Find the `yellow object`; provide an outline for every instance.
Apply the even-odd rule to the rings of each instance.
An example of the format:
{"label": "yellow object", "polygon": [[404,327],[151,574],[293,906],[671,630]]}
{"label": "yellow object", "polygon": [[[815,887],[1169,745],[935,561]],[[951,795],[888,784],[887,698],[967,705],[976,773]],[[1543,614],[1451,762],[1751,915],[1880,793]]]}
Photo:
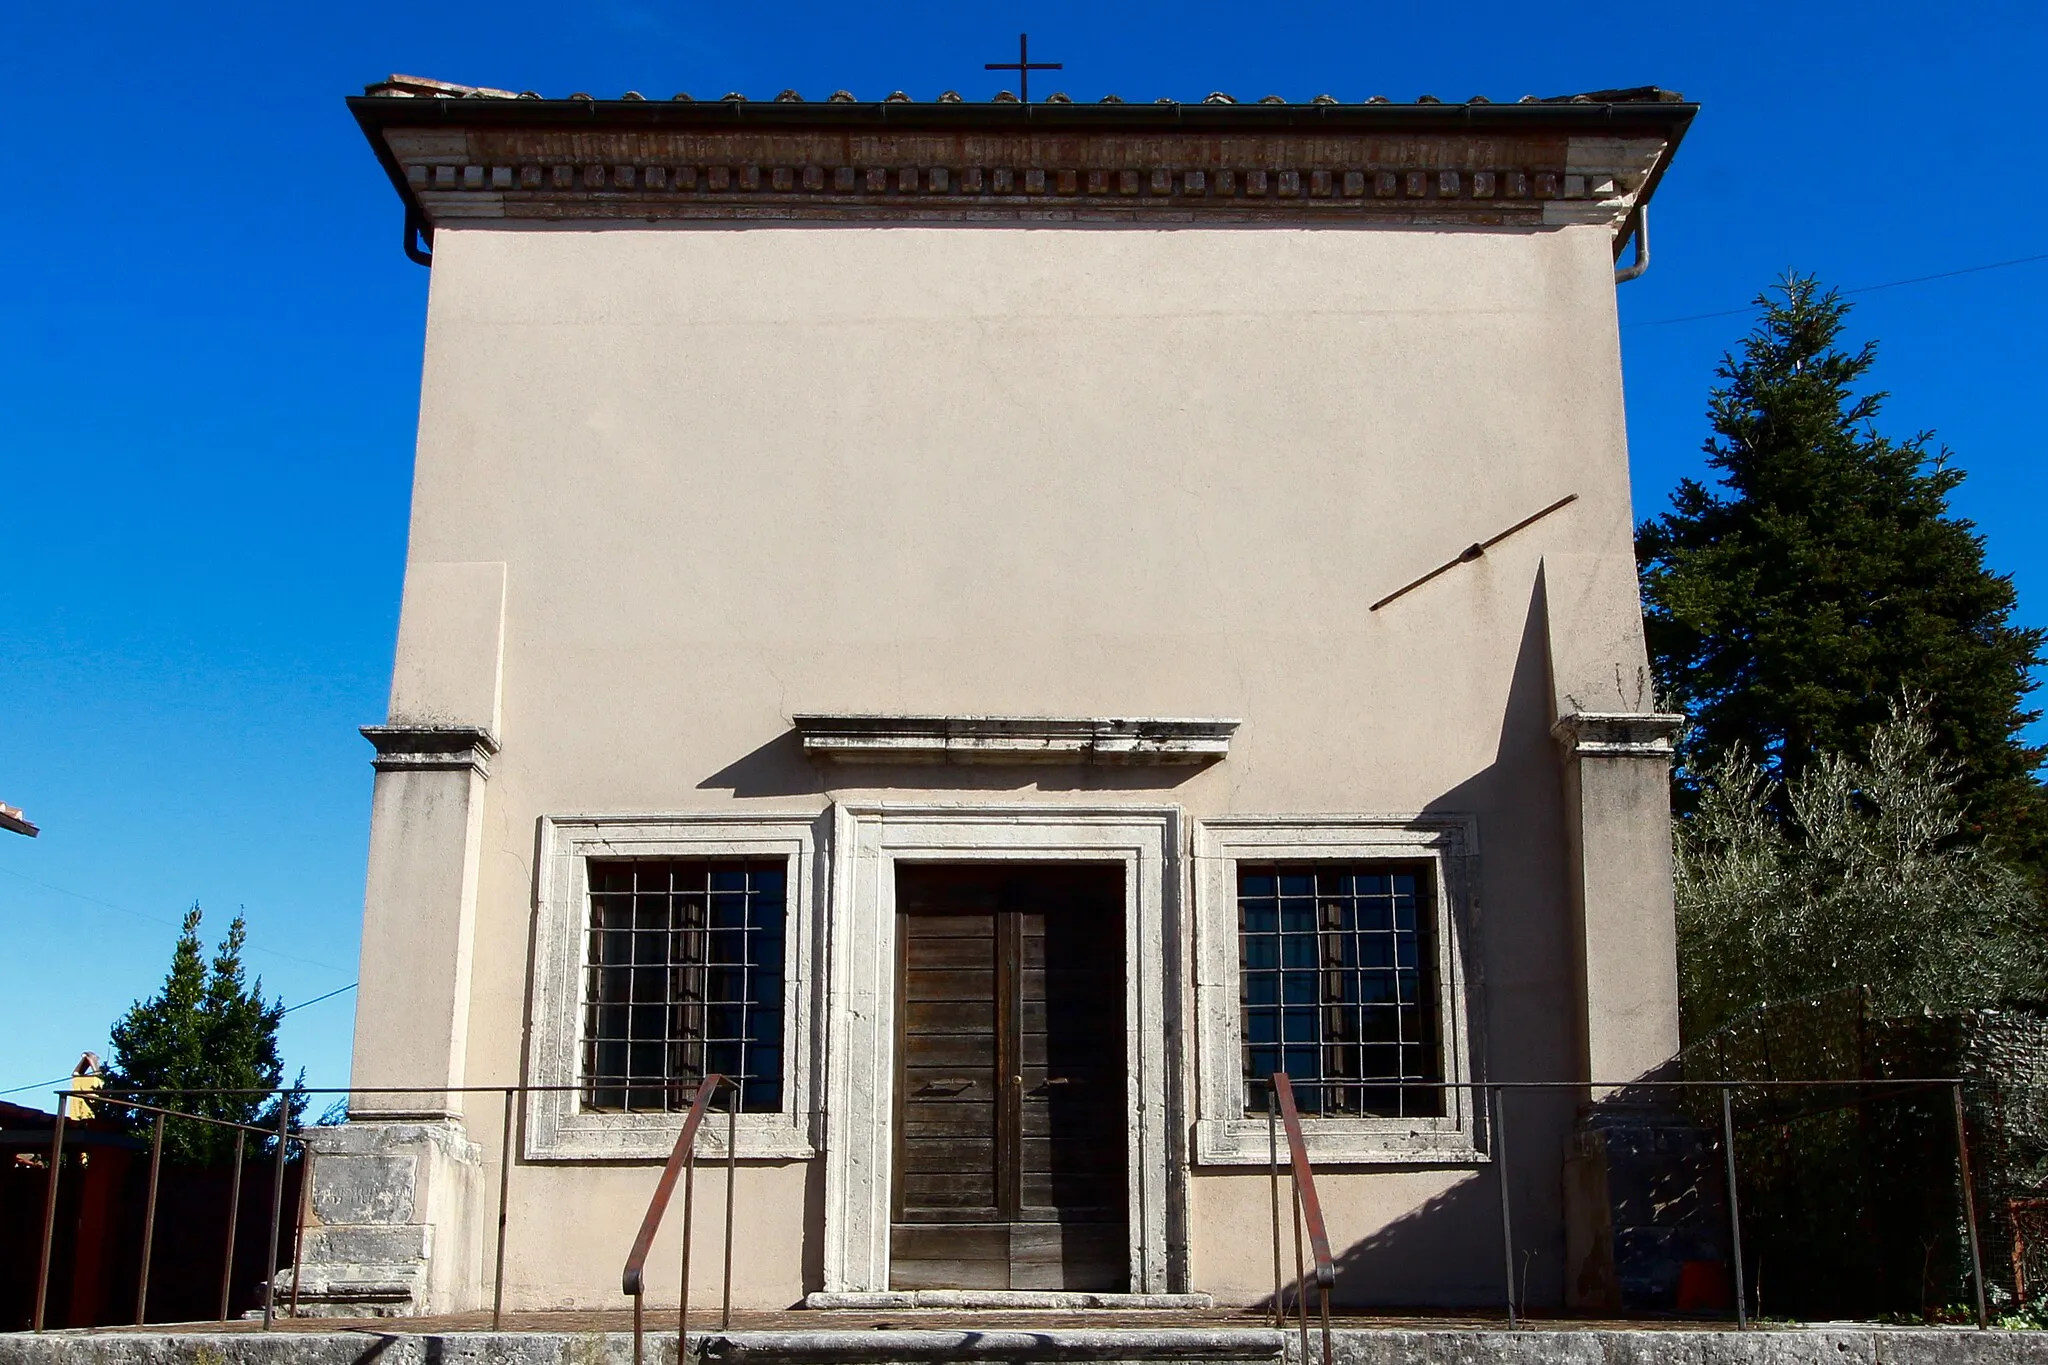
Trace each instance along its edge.
{"label": "yellow object", "polygon": [[64,1114],[67,1120],[86,1120],[94,1117],[87,1095],[102,1088],[104,1081],[98,1070],[98,1059],[93,1053],[87,1053],[82,1058],[72,1077],[69,1088],[71,1097],[65,1100]]}

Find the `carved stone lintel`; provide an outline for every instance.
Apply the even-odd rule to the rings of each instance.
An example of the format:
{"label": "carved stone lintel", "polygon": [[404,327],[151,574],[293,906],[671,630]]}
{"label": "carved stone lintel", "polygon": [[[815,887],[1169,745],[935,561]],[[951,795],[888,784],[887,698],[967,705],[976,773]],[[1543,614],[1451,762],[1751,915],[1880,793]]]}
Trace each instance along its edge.
{"label": "carved stone lintel", "polygon": [[1578,712],[1561,717],[1552,728],[1552,734],[1562,745],[1568,760],[1590,756],[1640,758],[1669,762],[1675,751],[1675,741],[1687,718],[1677,713],[1622,713]]}
{"label": "carved stone lintel", "polygon": [[499,750],[498,742],[488,729],[470,726],[421,726],[389,725],[361,727],[361,732],[377,749],[372,765],[379,771],[470,770],[487,779],[489,775],[488,759]]}
{"label": "carved stone lintel", "polygon": [[792,718],[806,753],[819,759],[893,763],[982,763],[1202,764],[1225,757],[1237,720],[808,714]]}

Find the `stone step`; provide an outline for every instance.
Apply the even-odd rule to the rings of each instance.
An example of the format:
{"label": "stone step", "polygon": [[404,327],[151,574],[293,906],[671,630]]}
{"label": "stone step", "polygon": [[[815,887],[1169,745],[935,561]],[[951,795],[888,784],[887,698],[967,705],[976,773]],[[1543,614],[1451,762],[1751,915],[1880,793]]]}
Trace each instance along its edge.
{"label": "stone step", "polygon": [[1041,1310],[1167,1310],[1194,1311],[1214,1309],[1214,1297],[1206,1293],[1158,1294],[1063,1291],[929,1289],[925,1290],[868,1292],[815,1292],[805,1296],[805,1309],[883,1311],[934,1309],[978,1311]]}
{"label": "stone step", "polygon": [[1040,1330],[997,1329],[981,1330],[903,1328],[886,1330],[836,1331],[735,1332],[706,1336],[701,1360],[729,1365],[783,1365],[787,1362],[818,1362],[822,1365],[915,1365],[940,1361],[1069,1362],[1193,1362],[1279,1361],[1285,1349],[1284,1334],[1269,1328],[1059,1328]]}
{"label": "stone step", "polygon": [[[1335,1365],[1814,1365],[2040,1365],[2048,1359],[2048,1333],[1992,1330],[1839,1326],[1734,1330],[1581,1326],[1556,1328],[1346,1328],[1335,1333]],[[208,1328],[0,1333],[0,1365],[633,1365],[632,1336],[624,1332],[407,1332],[395,1323],[391,1331],[223,1331]],[[984,1331],[889,1330],[709,1333],[691,1336],[691,1365],[928,1365],[948,1361],[1034,1365],[1038,1362],[1087,1362],[1091,1365],[1221,1365],[1225,1362],[1322,1365],[1315,1332],[1304,1360],[1297,1337],[1267,1328],[1021,1329],[1009,1326]],[[644,1365],[677,1365],[673,1328],[645,1337]]]}
{"label": "stone step", "polygon": [[[0,1334],[0,1365],[361,1365],[374,1359],[375,1365],[632,1365],[635,1356],[630,1332],[406,1332],[398,1319],[389,1330],[309,1331],[299,1327],[271,1332],[161,1329]],[[1287,1346],[1282,1333],[1269,1328],[1060,1329],[948,1329],[692,1332],[689,1365],[930,1365],[943,1361],[1110,1365],[1280,1365]],[[676,1365],[676,1336],[672,1322],[645,1333],[644,1365]]]}

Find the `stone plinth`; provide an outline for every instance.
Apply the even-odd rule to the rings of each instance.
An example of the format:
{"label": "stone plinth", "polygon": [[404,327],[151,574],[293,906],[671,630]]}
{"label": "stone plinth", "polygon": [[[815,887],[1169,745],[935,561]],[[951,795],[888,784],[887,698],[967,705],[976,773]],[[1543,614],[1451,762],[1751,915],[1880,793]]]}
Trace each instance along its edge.
{"label": "stone plinth", "polygon": [[292,1274],[299,1275],[297,1303],[302,1316],[375,1317],[457,1311],[475,1306],[482,1286],[475,1219],[482,1170],[480,1148],[468,1140],[459,1120],[431,1122],[355,1121],[313,1136],[311,1217],[305,1229],[302,1266],[279,1275],[278,1301],[290,1295]]}

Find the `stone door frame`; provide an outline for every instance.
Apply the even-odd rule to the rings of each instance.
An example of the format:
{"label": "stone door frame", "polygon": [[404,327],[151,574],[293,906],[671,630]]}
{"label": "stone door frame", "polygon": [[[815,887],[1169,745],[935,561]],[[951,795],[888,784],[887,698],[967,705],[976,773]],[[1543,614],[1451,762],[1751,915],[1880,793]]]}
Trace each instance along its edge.
{"label": "stone door frame", "polygon": [[875,1292],[888,1290],[896,995],[895,864],[898,859],[949,861],[1070,859],[1121,864],[1124,869],[1129,1170],[1130,1289],[1141,1294],[1182,1291],[1186,1260],[1169,1252],[1186,1220],[1181,1131],[1185,1126],[1178,1031],[1183,906],[1182,813],[1178,806],[920,805],[841,803],[835,807],[832,868],[827,911],[826,1110],[824,1279],[827,1292]]}

